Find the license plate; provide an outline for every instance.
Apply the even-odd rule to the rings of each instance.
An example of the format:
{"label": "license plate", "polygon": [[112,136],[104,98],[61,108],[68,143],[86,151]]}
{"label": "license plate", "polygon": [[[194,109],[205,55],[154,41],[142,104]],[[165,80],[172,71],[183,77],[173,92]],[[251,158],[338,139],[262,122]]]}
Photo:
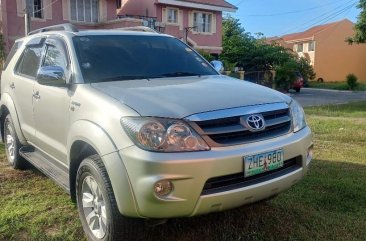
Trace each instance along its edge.
{"label": "license plate", "polygon": [[253,176],[259,174],[277,169],[283,167],[284,161],[284,153],[283,149],[279,149],[279,150],[270,151],[268,152],[251,155],[245,156],[244,159],[245,168],[244,169],[244,176],[247,177]]}

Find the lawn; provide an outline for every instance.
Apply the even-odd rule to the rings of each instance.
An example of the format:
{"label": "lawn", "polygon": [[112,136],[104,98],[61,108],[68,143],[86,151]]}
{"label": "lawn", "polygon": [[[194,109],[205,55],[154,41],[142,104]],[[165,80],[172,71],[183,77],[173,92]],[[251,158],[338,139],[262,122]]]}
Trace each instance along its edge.
{"label": "lawn", "polygon": [[[147,230],[144,240],[159,241],[157,240],[202,241],[279,240],[366,240],[366,101],[351,104],[316,107],[306,109],[308,122],[314,132],[315,156],[310,172],[302,182],[288,191],[269,201],[248,206],[226,212],[213,214],[200,217],[170,220],[166,225]],[[75,206],[69,201],[69,197],[57,186],[37,171],[33,170],[23,171],[14,171],[8,167],[2,151],[2,157],[0,161],[0,240],[80,240],[84,238]]]}
{"label": "lawn", "polygon": [[[310,81],[309,83],[309,87],[312,88],[326,89],[341,90],[349,90],[349,88],[346,82],[327,82],[319,83],[315,81]],[[356,88],[355,87],[355,91],[366,91],[366,83],[364,82],[358,82],[358,84]]]}

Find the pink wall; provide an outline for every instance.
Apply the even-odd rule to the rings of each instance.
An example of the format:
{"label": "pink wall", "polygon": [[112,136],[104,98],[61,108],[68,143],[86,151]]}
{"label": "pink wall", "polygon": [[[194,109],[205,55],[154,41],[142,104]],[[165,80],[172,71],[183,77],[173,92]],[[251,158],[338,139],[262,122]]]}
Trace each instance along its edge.
{"label": "pink wall", "polygon": [[156,17],[156,8],[155,4],[156,0],[122,0],[123,4],[123,6],[121,10],[119,10],[118,15],[129,15],[146,16],[146,12],[148,12],[148,17]]}
{"label": "pink wall", "polygon": [[[194,41],[198,46],[205,46],[222,47],[222,12],[211,12],[216,14],[216,33],[210,34],[211,35],[203,34],[195,34],[190,31],[187,36]],[[189,27],[189,12],[193,9],[185,8],[178,8],[183,11],[183,30],[179,30],[179,26],[166,25],[165,29],[165,33],[176,37],[181,39],[185,37],[185,32],[184,28]],[[163,5],[157,5],[157,21],[162,22],[162,8],[167,7]],[[213,53],[218,53],[222,51],[207,51]],[[205,12],[209,12],[206,9]]]}
{"label": "pink wall", "polygon": [[[160,4],[156,4],[156,0],[124,0],[123,8],[117,13],[115,0],[107,0],[107,22],[104,22],[96,24],[90,24],[76,23],[79,28],[95,29],[96,28],[117,28],[131,26],[137,26],[142,24],[139,20],[133,21],[126,19],[116,19],[118,14],[123,15],[135,15],[146,16],[146,9],[148,9],[149,17],[156,17],[158,22],[162,22],[162,8],[166,6]],[[24,36],[24,18],[19,16],[16,11],[16,0],[3,0],[1,8],[3,18],[1,22],[3,26],[2,30],[4,38],[6,52],[8,52],[16,39]],[[211,35],[201,34],[193,34],[191,31],[188,36],[199,46],[221,47],[222,43],[222,12],[212,12],[216,14],[217,29],[215,33]],[[63,20],[62,5],[62,0],[57,0],[52,6],[52,19],[31,20],[31,30],[53,25],[64,23],[69,21]],[[172,35],[180,39],[183,39],[185,35],[185,30],[180,30],[178,26],[171,26],[167,25],[165,29],[165,33]],[[183,28],[188,27],[189,17],[188,13],[192,9],[184,8],[180,8],[183,12]],[[221,52],[216,50],[212,50],[208,52],[215,53]]]}
{"label": "pink wall", "polygon": [[[5,46],[6,51],[8,52],[16,39],[24,36],[25,32],[24,25],[24,17],[18,16],[17,11],[16,0],[3,0],[1,8],[3,19],[3,31]],[[31,20],[31,30],[33,30],[48,26],[69,22],[63,19],[62,6],[62,0],[57,0],[52,6],[52,19]],[[89,28],[93,29],[98,28],[112,28],[130,26],[135,26],[139,24],[133,23],[128,23],[124,21],[112,22],[110,23],[101,23],[92,25],[88,24],[75,24],[81,28]],[[107,20],[114,20],[117,18],[116,13],[116,5],[115,0],[107,0]]]}

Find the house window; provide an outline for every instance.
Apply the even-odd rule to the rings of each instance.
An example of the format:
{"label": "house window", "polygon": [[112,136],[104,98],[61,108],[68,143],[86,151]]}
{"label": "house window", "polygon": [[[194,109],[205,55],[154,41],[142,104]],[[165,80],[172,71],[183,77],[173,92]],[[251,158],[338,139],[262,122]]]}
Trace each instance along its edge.
{"label": "house window", "polygon": [[32,17],[37,18],[43,18],[43,5],[42,0],[33,0],[32,3],[32,8],[33,12],[32,13]]}
{"label": "house window", "polygon": [[122,7],[122,2],[121,1],[123,0],[116,0],[116,8],[119,9]]}
{"label": "house window", "polygon": [[178,11],[177,9],[169,8],[167,10],[167,22],[170,23],[178,23]]}
{"label": "house window", "polygon": [[70,2],[71,14],[71,20],[81,22],[94,23],[98,22],[99,16],[99,0],[71,0]]}
{"label": "house window", "polygon": [[303,43],[299,43],[298,45],[297,43],[297,50],[296,48],[297,52],[303,52]]}
{"label": "house window", "polygon": [[315,51],[315,41],[310,41],[308,44],[308,51],[310,52],[311,51]]}
{"label": "house window", "polygon": [[195,27],[195,31],[199,32],[210,33],[212,32],[212,14],[207,13],[203,13],[195,12],[193,16],[193,23],[196,28]]}

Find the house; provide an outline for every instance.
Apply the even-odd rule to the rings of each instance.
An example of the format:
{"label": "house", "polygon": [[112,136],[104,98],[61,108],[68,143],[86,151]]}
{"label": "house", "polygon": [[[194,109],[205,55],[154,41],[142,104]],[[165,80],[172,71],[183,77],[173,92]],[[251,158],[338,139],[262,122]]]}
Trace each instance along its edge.
{"label": "house", "polygon": [[317,75],[316,79],[327,81],[345,81],[347,75],[351,73],[355,74],[360,81],[366,81],[366,70],[365,66],[366,60],[366,44],[355,45],[349,45],[345,40],[354,34],[354,23],[346,19],[343,20],[313,27],[303,32],[285,35],[275,40],[282,45],[289,48],[298,53],[299,57],[304,57],[308,59],[314,68]]}
{"label": "house", "polygon": [[161,31],[181,39],[193,47],[210,53],[217,54],[222,51],[222,12],[235,12],[238,8],[223,0],[122,0],[118,13],[118,17],[138,17],[144,19],[149,23],[151,23]]}
{"label": "house", "polygon": [[31,17],[30,26],[32,30],[48,26],[70,22],[82,29],[117,28],[146,25],[153,28],[161,32],[173,35],[180,39],[185,40],[191,45],[196,48],[205,50],[212,53],[220,53],[221,49],[222,11],[236,11],[236,7],[223,0],[191,0],[187,1],[179,0],[2,0],[0,3],[0,27],[3,37],[6,51],[8,52],[16,39],[24,36],[25,32],[25,17],[26,1],[28,1],[29,10]]}

